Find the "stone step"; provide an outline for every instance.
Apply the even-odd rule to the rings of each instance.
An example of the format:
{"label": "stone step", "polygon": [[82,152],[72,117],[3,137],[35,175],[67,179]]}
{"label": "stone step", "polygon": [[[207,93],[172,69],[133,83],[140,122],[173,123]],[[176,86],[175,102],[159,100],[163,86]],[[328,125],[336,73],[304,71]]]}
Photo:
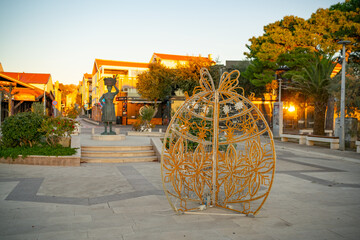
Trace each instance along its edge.
{"label": "stone step", "polygon": [[153,150],[153,146],[151,145],[146,145],[142,146],[81,146],[81,150],[84,151],[90,151],[105,152],[124,151],[134,151],[149,150]]}
{"label": "stone step", "polygon": [[158,161],[158,158],[155,156],[146,156],[142,157],[81,157],[81,162],[92,163],[116,163],[135,162],[151,162]]}
{"label": "stone step", "polygon": [[84,157],[129,157],[148,156],[155,156],[155,152],[153,150],[149,150],[125,151],[110,151],[106,152],[100,151],[86,151],[82,150],[81,152],[81,156]]}

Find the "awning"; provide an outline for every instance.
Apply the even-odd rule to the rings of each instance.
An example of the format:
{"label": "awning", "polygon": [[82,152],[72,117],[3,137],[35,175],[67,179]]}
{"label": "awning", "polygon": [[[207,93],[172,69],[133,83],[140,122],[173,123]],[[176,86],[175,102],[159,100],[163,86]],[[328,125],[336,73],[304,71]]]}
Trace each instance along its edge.
{"label": "awning", "polygon": [[147,103],[161,103],[161,101],[156,101],[158,102],[152,101],[148,101],[144,100],[144,101],[137,100],[137,101],[130,100],[127,102],[135,104],[139,104],[144,103],[142,104]]}

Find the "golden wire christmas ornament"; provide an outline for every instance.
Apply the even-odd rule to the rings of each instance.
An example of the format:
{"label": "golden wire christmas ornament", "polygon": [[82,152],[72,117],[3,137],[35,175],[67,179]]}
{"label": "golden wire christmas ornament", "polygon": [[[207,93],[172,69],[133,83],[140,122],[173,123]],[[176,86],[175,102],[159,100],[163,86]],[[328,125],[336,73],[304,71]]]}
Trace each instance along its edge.
{"label": "golden wire christmas ornament", "polygon": [[[218,89],[214,88],[214,83],[207,69],[203,68],[200,72],[200,86],[195,89],[192,97],[186,99],[184,103],[175,114],[170,123],[165,135],[162,153],[161,166],[163,187],[170,204],[176,212],[183,212],[195,210],[203,210],[210,206],[216,206],[247,214],[256,214],[261,208],[269,194],[273,181],[275,170],[275,150],[271,131],[261,113],[251,101],[244,97],[244,89],[237,87],[240,72],[236,70],[230,73],[226,72],[222,74]],[[242,90],[242,94],[238,94],[236,89]]]}

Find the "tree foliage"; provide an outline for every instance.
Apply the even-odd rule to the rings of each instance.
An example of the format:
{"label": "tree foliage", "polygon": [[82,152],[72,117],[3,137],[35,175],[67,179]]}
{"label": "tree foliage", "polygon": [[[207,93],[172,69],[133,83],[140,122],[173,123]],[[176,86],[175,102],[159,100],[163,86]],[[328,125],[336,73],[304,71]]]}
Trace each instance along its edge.
{"label": "tree foliage", "polygon": [[166,100],[171,94],[173,90],[173,86],[172,86],[174,78],[174,71],[158,63],[151,63],[148,71],[138,75],[138,80],[136,88],[141,96],[147,99],[152,100]]}
{"label": "tree foliage", "polygon": [[203,58],[194,57],[189,59],[188,63],[184,65],[178,65],[175,74],[174,90],[180,89],[184,92],[188,92],[190,96],[196,86],[199,86],[200,74],[200,69],[204,67],[208,69],[209,69],[212,64],[213,66],[213,63],[207,59]]}
{"label": "tree foliage", "polygon": [[154,63],[150,64],[149,71],[143,73],[138,76],[137,88],[140,95],[145,98],[151,100],[166,100],[172,96],[176,90],[182,90],[183,92],[187,91],[191,95],[194,88],[199,85],[200,73],[200,69],[203,67],[209,68],[213,63],[205,59],[197,58],[194,57],[189,59],[188,63],[184,65],[178,65],[176,69],[171,69],[166,67],[159,63]]}
{"label": "tree foliage", "polygon": [[278,61],[279,56],[286,54],[298,48],[307,49],[308,52],[321,51],[329,55],[333,55],[337,51],[341,49],[341,45],[336,42],[343,39],[349,40],[353,43],[346,48],[352,51],[352,56],[359,56],[360,50],[360,19],[359,14],[358,1],[351,0],[344,3],[335,5],[327,9],[319,9],[307,20],[294,16],[285,16],[282,20],[269,24],[264,27],[264,35],[257,37],[253,37],[249,40],[251,44],[246,46],[250,52],[244,53],[247,57],[253,60],[252,66],[248,69],[247,74],[255,85],[264,85],[270,82],[273,78],[276,69],[281,66]]}

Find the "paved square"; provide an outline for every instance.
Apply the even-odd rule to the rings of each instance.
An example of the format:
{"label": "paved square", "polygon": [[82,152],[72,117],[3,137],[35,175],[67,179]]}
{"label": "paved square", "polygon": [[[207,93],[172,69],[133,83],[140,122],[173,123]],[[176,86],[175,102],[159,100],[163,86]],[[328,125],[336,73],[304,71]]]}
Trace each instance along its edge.
{"label": "paved square", "polygon": [[162,190],[160,163],[92,164],[83,164],[79,167],[57,167],[14,165],[0,164],[0,239],[107,239],[282,239],[360,239],[360,155],[321,148],[301,146],[297,144],[276,142],[277,162],[274,184],[268,199],[259,214],[254,217],[248,217],[221,209],[211,208],[207,210],[177,216],[170,207]]}

